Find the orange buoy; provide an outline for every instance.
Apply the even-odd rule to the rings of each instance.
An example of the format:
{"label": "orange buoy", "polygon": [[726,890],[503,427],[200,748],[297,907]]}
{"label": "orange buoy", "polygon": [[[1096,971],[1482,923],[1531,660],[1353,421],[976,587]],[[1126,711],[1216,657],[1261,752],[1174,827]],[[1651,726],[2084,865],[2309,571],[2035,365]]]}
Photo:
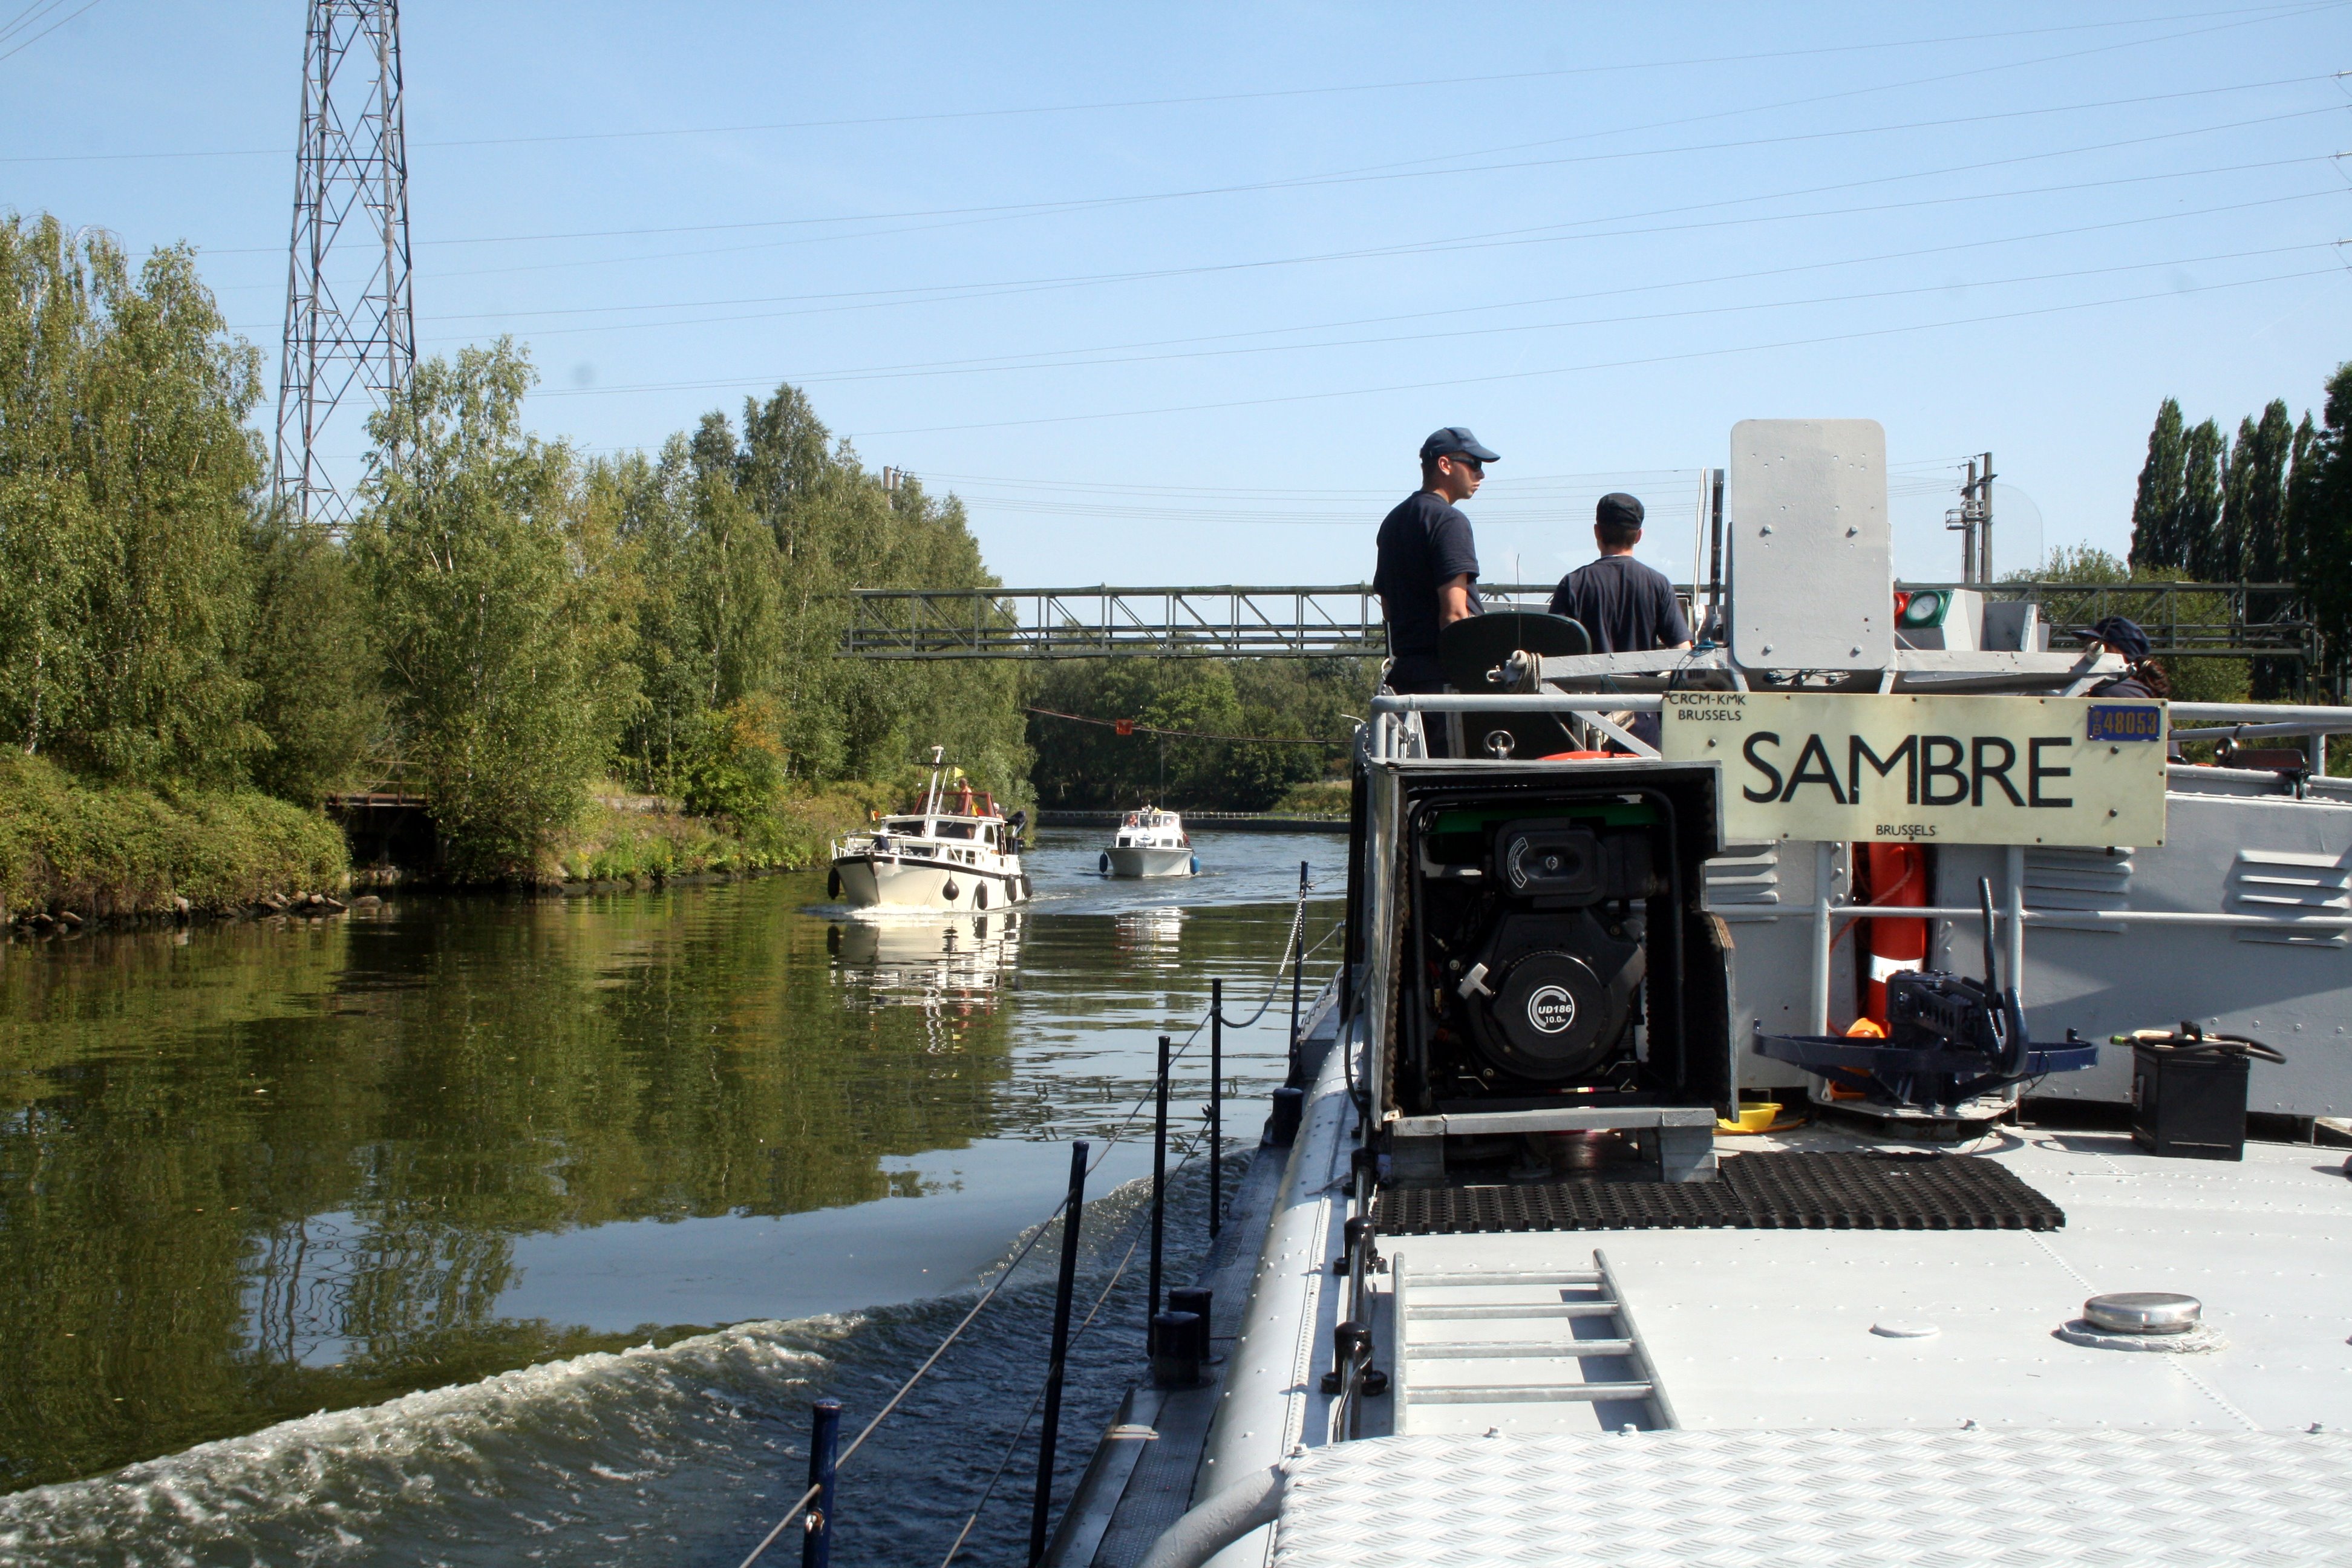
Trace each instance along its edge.
{"label": "orange buoy", "polygon": [[[1886,979],[1894,972],[1923,969],[1928,943],[1928,923],[1926,920],[1874,916],[1870,920],[1864,1014],[1883,1027],[1886,1025]],[[1926,849],[1914,844],[1872,844],[1858,847],[1865,852],[1871,905],[1922,907],[1927,903]]]}

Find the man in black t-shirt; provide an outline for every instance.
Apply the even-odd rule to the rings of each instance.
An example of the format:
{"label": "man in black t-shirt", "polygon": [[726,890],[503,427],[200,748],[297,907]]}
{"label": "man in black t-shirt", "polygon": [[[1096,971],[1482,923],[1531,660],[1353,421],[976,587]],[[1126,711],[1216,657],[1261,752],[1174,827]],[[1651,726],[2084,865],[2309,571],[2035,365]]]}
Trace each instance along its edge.
{"label": "man in black t-shirt", "polygon": [[1633,551],[1641,539],[1645,510],[1636,497],[1612,492],[1598,502],[1594,532],[1601,558],[1566,575],[1548,605],[1551,613],[1579,620],[1591,636],[1594,653],[1608,653],[1688,647],[1692,633],[1667,576],[1633,559]]}
{"label": "man in black t-shirt", "polygon": [[[1598,501],[1594,533],[1601,558],[1565,575],[1548,605],[1551,613],[1573,618],[1585,626],[1596,654],[1689,647],[1692,633],[1667,576],[1633,559],[1632,552],[1641,539],[1645,509],[1636,497],[1614,491]],[[1655,746],[1659,742],[1662,726],[1657,713],[1637,714],[1628,729],[1637,738]]]}
{"label": "man in black t-shirt", "polygon": [[1422,488],[1391,510],[1380,527],[1374,587],[1382,603],[1391,658],[1387,686],[1397,693],[1435,693],[1446,689],[1437,656],[1442,627],[1481,612],[1475,584],[1479,571],[1470,521],[1454,503],[1469,499],[1481,486],[1485,464],[1500,460],[1465,427],[1446,427],[1431,434],[1421,447]]}

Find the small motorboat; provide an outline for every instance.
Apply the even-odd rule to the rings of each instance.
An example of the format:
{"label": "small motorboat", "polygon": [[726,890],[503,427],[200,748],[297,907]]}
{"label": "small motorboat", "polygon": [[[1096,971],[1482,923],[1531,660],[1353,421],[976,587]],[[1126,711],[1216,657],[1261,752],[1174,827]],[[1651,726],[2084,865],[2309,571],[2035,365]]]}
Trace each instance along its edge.
{"label": "small motorboat", "polygon": [[1098,869],[1106,876],[1123,878],[1150,878],[1196,874],[1200,867],[1178,813],[1159,809],[1148,805],[1137,811],[1127,813],[1117,829],[1113,843],[1099,856]]}
{"label": "small motorboat", "polygon": [[992,798],[944,765],[943,749],[934,747],[929,784],[919,810],[879,818],[868,833],[847,835],[833,843],[829,896],[860,908],[982,913],[1028,902],[1033,890],[1020,860],[1020,823],[1002,816]]}

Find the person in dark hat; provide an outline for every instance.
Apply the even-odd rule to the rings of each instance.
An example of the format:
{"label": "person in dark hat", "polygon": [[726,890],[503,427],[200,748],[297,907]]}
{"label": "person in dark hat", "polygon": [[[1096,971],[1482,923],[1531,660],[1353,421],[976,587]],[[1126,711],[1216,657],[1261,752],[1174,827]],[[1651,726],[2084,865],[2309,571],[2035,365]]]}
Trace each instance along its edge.
{"label": "person in dark hat", "polygon": [[2126,660],[2126,672],[2099,682],[2089,690],[2088,696],[2165,700],[2171,696],[2168,677],[2151,657],[2151,643],[2145,631],[2130,619],[2116,615],[2104,618],[2093,626],[2075,629],[2074,635],[2084,643],[2096,643]]}
{"label": "person in dark hat", "polygon": [[1688,647],[1692,631],[1666,575],[1633,559],[1633,552],[1642,536],[1645,510],[1638,498],[1614,491],[1598,501],[1594,531],[1599,559],[1565,575],[1549,602],[1550,612],[1582,623],[1598,654]]}
{"label": "person in dark hat", "polygon": [[1421,447],[1422,487],[1389,512],[1380,527],[1374,587],[1381,601],[1391,658],[1386,679],[1388,689],[1402,694],[1443,692],[1446,688],[1438,658],[1440,634],[1445,626],[1480,613],[1476,584],[1479,570],[1471,524],[1457,504],[1474,496],[1483,481],[1485,465],[1500,460],[1465,427],[1453,426],[1434,431]]}

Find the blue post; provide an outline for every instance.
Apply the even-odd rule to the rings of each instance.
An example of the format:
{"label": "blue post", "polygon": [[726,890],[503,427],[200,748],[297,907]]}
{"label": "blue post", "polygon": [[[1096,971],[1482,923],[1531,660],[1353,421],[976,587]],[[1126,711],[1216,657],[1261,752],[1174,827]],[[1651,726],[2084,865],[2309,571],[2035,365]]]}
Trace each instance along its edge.
{"label": "blue post", "polygon": [[836,1461],[842,1405],[838,1399],[825,1398],[814,1402],[808,1483],[818,1489],[804,1521],[803,1568],[829,1568],[835,1506]]}

